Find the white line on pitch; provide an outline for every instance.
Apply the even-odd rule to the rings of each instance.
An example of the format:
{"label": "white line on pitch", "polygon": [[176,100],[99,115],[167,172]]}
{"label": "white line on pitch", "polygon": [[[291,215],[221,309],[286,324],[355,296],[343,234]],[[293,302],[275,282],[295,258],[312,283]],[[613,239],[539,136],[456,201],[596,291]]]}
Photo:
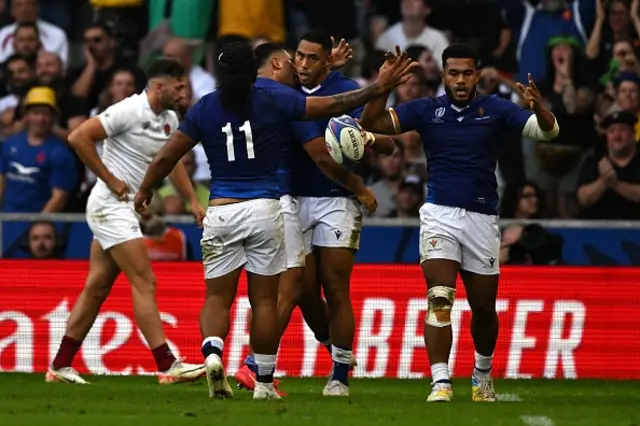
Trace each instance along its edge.
{"label": "white line on pitch", "polygon": [[543,416],[538,416],[524,415],[519,417],[526,425],[531,426],[555,426],[555,424],[549,417]]}
{"label": "white line on pitch", "polygon": [[522,402],[522,400],[519,396],[518,394],[512,393],[506,393],[502,394],[497,394],[496,396],[496,400],[502,402]]}

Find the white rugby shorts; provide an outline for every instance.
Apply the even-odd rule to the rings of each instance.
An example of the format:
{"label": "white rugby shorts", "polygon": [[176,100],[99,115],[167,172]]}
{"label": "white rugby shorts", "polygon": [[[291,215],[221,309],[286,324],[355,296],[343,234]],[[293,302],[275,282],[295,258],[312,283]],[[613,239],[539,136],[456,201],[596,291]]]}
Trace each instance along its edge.
{"label": "white rugby shorts", "polygon": [[299,216],[298,203],[296,199],[290,195],[283,195],[280,200],[283,215],[284,225],[285,251],[286,265],[286,269],[304,267],[305,265],[305,253],[303,241],[302,230]]}
{"label": "white rugby shorts", "polygon": [[298,197],[300,222],[301,222],[305,254],[306,255],[312,252],[314,246],[329,248],[346,248],[355,250],[359,249],[363,215],[359,201],[350,197]]}
{"label": "white rugby shorts", "polygon": [[88,199],[86,210],[86,217],[88,225],[99,244],[103,250],[107,250],[117,245],[125,242],[143,237],[140,227],[140,217],[135,211],[132,199],[127,202],[119,201],[113,193],[97,190],[95,187]]}
{"label": "white rugby shorts", "polygon": [[205,274],[205,279],[216,278],[227,274],[242,266],[246,271],[260,275],[270,276],[279,274],[286,269],[283,213],[280,201],[276,199],[255,199],[236,203],[208,207],[204,221],[203,236],[201,242],[202,255]]}
{"label": "white rugby shorts", "polygon": [[420,208],[420,238],[419,242],[420,262],[433,259],[446,259],[460,262],[460,269],[482,275],[492,275],[499,274],[499,256],[501,237],[497,215],[487,215],[458,208],[427,203]]}

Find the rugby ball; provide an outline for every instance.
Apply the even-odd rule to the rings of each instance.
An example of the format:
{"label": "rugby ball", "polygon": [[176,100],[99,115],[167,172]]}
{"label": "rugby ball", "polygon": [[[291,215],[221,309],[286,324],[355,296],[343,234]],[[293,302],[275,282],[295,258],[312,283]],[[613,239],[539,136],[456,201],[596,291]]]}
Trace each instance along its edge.
{"label": "rugby ball", "polygon": [[342,164],[347,160],[354,162],[359,162],[364,155],[365,149],[364,139],[360,128],[357,122],[351,117],[347,115],[331,119],[329,122],[325,131],[325,138],[327,149],[330,154],[335,161]]}

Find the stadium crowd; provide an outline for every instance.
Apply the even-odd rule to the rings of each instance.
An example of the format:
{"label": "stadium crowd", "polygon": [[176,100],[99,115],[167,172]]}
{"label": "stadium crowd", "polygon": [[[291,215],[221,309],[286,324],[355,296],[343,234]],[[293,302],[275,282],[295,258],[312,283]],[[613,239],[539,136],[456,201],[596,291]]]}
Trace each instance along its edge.
{"label": "stadium crowd", "polygon": [[[337,39],[346,39],[354,51],[353,59],[340,71],[364,85],[373,80],[386,52],[398,44],[423,66],[389,98],[392,105],[445,93],[440,78],[442,52],[450,43],[461,41],[475,45],[483,58],[479,91],[520,101],[514,82],[526,82],[530,72],[562,129],[559,138],[551,143],[524,140],[517,134],[505,140],[496,172],[502,196],[500,210],[503,218],[565,218],[640,219],[640,157],[636,156],[636,143],[640,136],[640,60],[640,0],[260,0],[91,0],[83,1],[1,0],[0,56],[3,82],[0,86],[0,203],[2,212],[84,212],[87,195],[95,180],[66,145],[66,136],[84,120],[144,88],[144,66],[158,54],[179,59],[190,72],[191,104],[215,88],[216,50],[229,41],[246,39],[256,45],[267,40],[283,43],[295,50],[297,39],[309,27],[320,27]],[[414,132],[397,136],[397,152],[387,157],[368,152],[361,171],[378,199],[377,217],[416,217],[425,196],[428,171],[419,136]],[[184,161],[203,205],[207,204],[209,172],[204,152],[198,147]],[[157,189],[159,212],[181,215],[190,211],[169,184]],[[23,163],[33,149],[40,150],[33,165]],[[183,114],[191,105],[185,101]]]}

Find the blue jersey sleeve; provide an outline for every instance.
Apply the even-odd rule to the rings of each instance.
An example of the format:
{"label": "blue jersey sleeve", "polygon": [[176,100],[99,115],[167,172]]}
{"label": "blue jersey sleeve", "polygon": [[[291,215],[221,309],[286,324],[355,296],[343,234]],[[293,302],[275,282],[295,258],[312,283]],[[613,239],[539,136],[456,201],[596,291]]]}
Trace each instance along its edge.
{"label": "blue jersey sleeve", "polygon": [[532,111],[525,109],[510,101],[505,99],[496,97],[497,102],[499,103],[502,117],[505,124],[514,131],[518,132],[518,134],[521,134],[529,118],[533,115]]}
{"label": "blue jersey sleeve", "polygon": [[423,98],[413,101],[407,102],[400,105],[396,108],[394,110],[398,118],[401,130],[402,133],[417,130],[420,126],[420,112],[425,106]]}
{"label": "blue jersey sleeve", "polygon": [[292,124],[293,135],[296,143],[298,143],[302,145],[315,139],[324,136],[322,130],[316,122],[310,121],[300,121],[294,122]]}
{"label": "blue jersey sleeve", "polygon": [[289,90],[282,90],[272,91],[271,93],[276,104],[285,114],[291,120],[303,120],[306,112],[306,97],[301,93],[293,89]]}
{"label": "blue jersey sleeve", "polygon": [[0,145],[0,174],[5,174],[8,168],[7,161],[7,155],[8,147],[9,143],[5,142],[1,144]]}
{"label": "blue jersey sleeve", "polygon": [[76,160],[70,151],[65,146],[59,146],[52,151],[50,156],[51,172],[49,180],[50,187],[60,189],[68,192],[72,190],[77,183],[78,175],[77,164]]}
{"label": "blue jersey sleeve", "polygon": [[196,142],[201,141],[201,134],[198,125],[199,121],[198,119],[200,110],[203,102],[205,98],[203,97],[194,105],[190,108],[185,117],[179,125],[178,130],[180,131]]}

